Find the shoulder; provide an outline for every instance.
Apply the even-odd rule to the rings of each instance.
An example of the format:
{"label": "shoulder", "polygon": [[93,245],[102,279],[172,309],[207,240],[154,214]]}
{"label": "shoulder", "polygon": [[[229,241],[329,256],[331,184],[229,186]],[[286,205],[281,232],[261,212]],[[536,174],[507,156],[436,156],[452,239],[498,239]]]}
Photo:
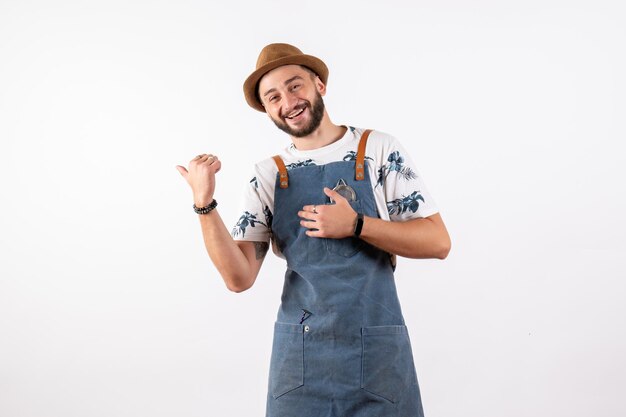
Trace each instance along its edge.
{"label": "shoulder", "polygon": [[262,175],[271,175],[273,178],[278,171],[278,167],[274,157],[278,155],[285,165],[291,164],[295,158],[290,151],[292,145],[288,146],[290,147],[282,148],[276,153],[265,158],[259,161],[255,164],[254,168],[256,172]]}
{"label": "shoulder", "polygon": [[255,163],[251,171],[251,176],[250,183],[257,192],[261,192],[262,190],[271,191],[273,188],[278,170],[275,162],[272,157],[268,157]]}
{"label": "shoulder", "polygon": [[386,132],[380,131],[375,129],[355,127],[356,128],[352,128],[355,134],[355,137],[360,138],[366,130],[372,130],[368,138],[367,147],[381,147],[386,148],[394,146],[399,142],[396,137]]}
{"label": "shoulder", "polygon": [[[366,155],[376,161],[380,162],[388,157],[389,154],[400,148],[401,150],[401,145],[396,137],[388,133],[379,130],[371,129],[372,130],[367,140],[366,151]],[[365,132],[366,128],[355,128],[355,134],[358,138]]]}
{"label": "shoulder", "polygon": [[254,170],[259,174],[275,174],[277,171],[277,166],[275,161],[272,156],[264,159],[258,162],[254,166]]}

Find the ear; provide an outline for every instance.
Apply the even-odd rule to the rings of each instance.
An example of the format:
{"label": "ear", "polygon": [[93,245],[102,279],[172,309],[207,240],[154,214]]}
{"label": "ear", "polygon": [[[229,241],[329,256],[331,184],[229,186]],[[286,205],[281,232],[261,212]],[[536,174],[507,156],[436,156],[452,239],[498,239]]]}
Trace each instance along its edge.
{"label": "ear", "polygon": [[316,76],[315,80],[315,84],[317,89],[321,96],[324,96],[326,93],[326,86],[319,77],[320,76]]}

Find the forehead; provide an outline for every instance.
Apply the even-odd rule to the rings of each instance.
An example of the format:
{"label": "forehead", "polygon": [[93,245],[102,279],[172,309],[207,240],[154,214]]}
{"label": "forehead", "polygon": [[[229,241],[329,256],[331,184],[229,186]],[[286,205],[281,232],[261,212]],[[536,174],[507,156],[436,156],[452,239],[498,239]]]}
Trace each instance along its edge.
{"label": "forehead", "polygon": [[259,94],[262,95],[268,90],[282,86],[286,81],[291,79],[296,76],[299,76],[306,80],[310,78],[308,72],[299,65],[284,65],[270,71],[263,76],[259,82],[258,89]]}

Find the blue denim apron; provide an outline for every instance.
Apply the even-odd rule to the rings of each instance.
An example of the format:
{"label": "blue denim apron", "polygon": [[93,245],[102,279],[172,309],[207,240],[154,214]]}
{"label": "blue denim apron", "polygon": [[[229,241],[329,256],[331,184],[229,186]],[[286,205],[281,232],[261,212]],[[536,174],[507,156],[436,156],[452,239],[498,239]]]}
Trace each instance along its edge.
{"label": "blue denim apron", "polygon": [[274,214],[272,228],[273,238],[288,262],[281,302],[274,331],[266,417],[423,417],[422,407],[409,338],[398,299],[389,254],[376,248],[357,238],[331,239],[308,237],[299,222],[298,212],[305,205],[331,204],[323,191],[323,187],[333,188],[341,178],[356,191],[356,200],[351,203],[355,211],[370,217],[378,217],[372,188],[365,163],[365,174],[359,182],[355,178],[355,161],[339,161],[324,165],[299,167],[288,171],[288,186],[279,171],[276,180]]}

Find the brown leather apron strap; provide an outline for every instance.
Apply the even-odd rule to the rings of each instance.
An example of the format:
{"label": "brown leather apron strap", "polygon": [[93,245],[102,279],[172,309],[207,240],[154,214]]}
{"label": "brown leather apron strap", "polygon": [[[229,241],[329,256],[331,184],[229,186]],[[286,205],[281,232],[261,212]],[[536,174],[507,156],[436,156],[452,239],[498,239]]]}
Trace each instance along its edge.
{"label": "brown leather apron strap", "polygon": [[[372,130],[367,128],[363,133],[360,139],[357,151],[355,170],[355,178],[357,181],[364,180],[365,176],[364,171],[365,152],[367,140]],[[274,160],[278,169],[280,180],[280,188],[288,188],[288,175],[286,167],[282,159],[278,154],[272,157]]]}
{"label": "brown leather apron strap", "polygon": [[364,170],[365,152],[367,140],[369,135],[372,131],[371,129],[366,129],[363,133],[360,139],[357,152],[355,171],[355,180],[359,181],[364,179]]}
{"label": "brown leather apron strap", "polygon": [[272,157],[274,160],[277,166],[279,174],[280,180],[280,188],[288,188],[288,176],[286,167],[282,159],[279,155],[276,155]]}

